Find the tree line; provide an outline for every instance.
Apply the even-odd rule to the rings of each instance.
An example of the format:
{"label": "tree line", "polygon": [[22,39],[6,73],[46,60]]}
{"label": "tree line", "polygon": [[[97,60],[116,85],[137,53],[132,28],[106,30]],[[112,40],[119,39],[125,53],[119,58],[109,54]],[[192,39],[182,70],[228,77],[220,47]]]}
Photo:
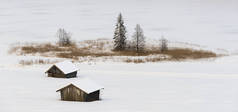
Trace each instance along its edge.
{"label": "tree line", "polygon": [[[113,38],[114,42],[114,46],[113,50],[115,51],[119,51],[132,50],[138,52],[142,52],[145,50],[146,40],[145,40],[146,38],[144,34],[143,30],[139,24],[137,24],[135,28],[135,32],[133,33],[131,41],[127,40],[126,32],[127,34],[126,27],[124,24],[124,22],[121,12],[118,16],[116,26],[114,33],[114,37]],[[61,46],[68,46],[72,44],[73,43],[71,39],[71,33],[67,32],[65,29],[61,28],[57,31],[56,35],[58,39],[58,44]],[[160,48],[161,52],[163,52],[168,50],[168,40],[163,37],[160,40]]]}
{"label": "tree line", "polygon": [[[126,28],[124,24],[124,21],[121,13],[120,13],[117,19],[116,27],[114,33],[114,38],[113,36],[114,42],[114,50],[117,51],[133,50],[137,52],[143,52],[145,48],[146,40],[145,41],[146,37],[145,38],[144,34],[143,30],[139,24],[136,25],[135,30],[135,31],[132,36],[132,40],[129,40],[128,42],[126,34],[127,33]],[[168,40],[163,37],[160,40],[160,48],[161,52],[167,51],[168,49]]]}

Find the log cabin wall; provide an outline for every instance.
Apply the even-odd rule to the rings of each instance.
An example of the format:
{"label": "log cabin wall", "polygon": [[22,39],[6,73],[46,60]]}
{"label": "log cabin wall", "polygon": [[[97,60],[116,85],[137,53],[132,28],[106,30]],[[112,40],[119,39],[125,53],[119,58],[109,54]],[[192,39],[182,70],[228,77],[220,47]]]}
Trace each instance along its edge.
{"label": "log cabin wall", "polygon": [[86,101],[92,101],[99,100],[100,92],[100,90],[93,92],[89,94],[87,94]]}
{"label": "log cabin wall", "polygon": [[87,94],[83,91],[71,85],[72,86],[69,86],[61,90],[61,100],[70,101],[86,101],[86,97],[85,99],[86,95]]}
{"label": "log cabin wall", "polygon": [[54,67],[51,67],[49,71],[47,71],[48,75],[48,77],[53,77],[64,78],[65,76],[63,72],[59,70],[56,66],[52,66]]}
{"label": "log cabin wall", "polygon": [[74,72],[66,74],[66,78],[72,78],[77,76],[77,71]]}

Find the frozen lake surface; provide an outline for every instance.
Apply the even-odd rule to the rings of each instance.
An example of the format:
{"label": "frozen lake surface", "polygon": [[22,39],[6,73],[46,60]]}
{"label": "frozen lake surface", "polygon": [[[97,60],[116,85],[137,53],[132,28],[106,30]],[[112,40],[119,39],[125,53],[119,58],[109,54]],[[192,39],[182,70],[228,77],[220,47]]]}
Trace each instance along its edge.
{"label": "frozen lake surface", "polygon": [[116,20],[119,12],[122,12],[128,32],[128,36],[130,37],[134,31],[134,28],[137,23],[141,24],[141,25],[144,30],[145,34],[148,38],[157,39],[163,35],[171,41],[180,41],[193,43],[215,48],[223,48],[235,52],[237,51],[238,33],[238,13],[237,15],[238,6],[237,8],[238,0],[179,0],[181,1],[173,0],[102,0],[98,1],[92,0],[13,0],[0,0],[0,38],[8,38],[4,41],[8,41],[17,39],[20,41],[42,40],[41,41],[55,40],[55,33],[58,28],[64,28],[72,33],[74,39],[79,40],[102,38],[112,38]]}

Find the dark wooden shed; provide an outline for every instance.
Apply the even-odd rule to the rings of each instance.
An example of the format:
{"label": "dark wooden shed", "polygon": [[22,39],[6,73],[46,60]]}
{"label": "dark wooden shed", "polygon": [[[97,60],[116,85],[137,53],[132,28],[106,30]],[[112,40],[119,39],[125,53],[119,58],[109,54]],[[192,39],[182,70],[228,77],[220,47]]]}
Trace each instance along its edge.
{"label": "dark wooden shed", "polygon": [[86,79],[82,79],[84,80],[80,80],[76,83],[71,83],[68,85],[56,91],[56,92],[60,92],[61,98],[61,100],[68,101],[80,101],[84,102],[95,101],[100,99],[100,90],[104,88],[103,87],[96,84],[90,80]]}
{"label": "dark wooden shed", "polygon": [[63,78],[70,78],[77,77],[77,73],[78,69],[76,67],[72,62],[68,61],[64,61],[64,62],[57,63],[51,66],[46,72],[48,75],[48,77],[52,77]]}

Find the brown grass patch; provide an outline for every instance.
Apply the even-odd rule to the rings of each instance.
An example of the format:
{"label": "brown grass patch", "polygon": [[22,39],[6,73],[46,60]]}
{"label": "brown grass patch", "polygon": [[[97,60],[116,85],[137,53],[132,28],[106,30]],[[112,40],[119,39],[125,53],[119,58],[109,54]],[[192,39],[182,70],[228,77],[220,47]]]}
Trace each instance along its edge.
{"label": "brown grass patch", "polygon": [[[198,50],[188,49],[171,49],[165,52],[155,51],[156,52],[150,51],[142,55],[143,56],[148,56],[142,59],[131,58],[127,58],[124,62],[131,63],[142,63],[151,62],[168,61],[180,61],[190,59],[197,60],[195,59],[200,59],[216,57],[218,56],[214,53],[209,51]],[[149,54],[156,55],[152,57],[147,54]],[[156,56],[157,55],[159,56]]]}
{"label": "brown grass patch", "polygon": [[56,63],[59,61],[54,61],[47,59],[48,60],[40,59],[37,59],[33,60],[21,60],[20,59],[19,64],[23,66],[27,66],[37,64],[51,64]]}
{"label": "brown grass patch", "polygon": [[172,60],[176,60],[191,59],[196,59],[207,58],[216,57],[218,56],[214,53],[210,51],[199,50],[187,49],[173,49],[169,50],[163,53],[169,55],[170,55]]}
{"label": "brown grass patch", "polygon": [[[88,40],[73,44],[69,46],[66,46],[62,47],[57,44],[46,43],[40,44],[26,44],[21,46],[13,47],[9,50],[9,53],[14,53],[14,52],[21,55],[37,55],[35,54],[45,57],[51,57],[66,58],[70,59],[83,61],[81,57],[89,57],[94,58],[103,57],[105,61],[107,58],[104,57],[122,56],[133,57],[144,56],[144,58],[143,59],[139,58],[131,58],[123,59],[124,62],[131,63],[140,63],[151,62],[166,61],[164,60],[171,61],[179,61],[189,59],[198,59],[216,57],[218,56],[214,53],[209,51],[201,50],[187,49],[183,48],[169,49],[168,51],[162,52],[161,52],[159,47],[153,46],[150,48],[146,48],[144,51],[138,52],[132,50],[120,51],[112,51],[112,42],[107,40],[101,39],[99,40]],[[40,63],[46,64],[51,63],[46,61],[46,62],[42,60],[35,61],[20,61],[19,63],[23,65],[30,65],[35,63],[38,64],[42,64]],[[162,56],[160,55],[164,55],[164,57]]]}
{"label": "brown grass patch", "polygon": [[129,63],[145,63],[146,61],[142,59],[134,59],[126,58],[128,59],[124,60],[124,62]]}

